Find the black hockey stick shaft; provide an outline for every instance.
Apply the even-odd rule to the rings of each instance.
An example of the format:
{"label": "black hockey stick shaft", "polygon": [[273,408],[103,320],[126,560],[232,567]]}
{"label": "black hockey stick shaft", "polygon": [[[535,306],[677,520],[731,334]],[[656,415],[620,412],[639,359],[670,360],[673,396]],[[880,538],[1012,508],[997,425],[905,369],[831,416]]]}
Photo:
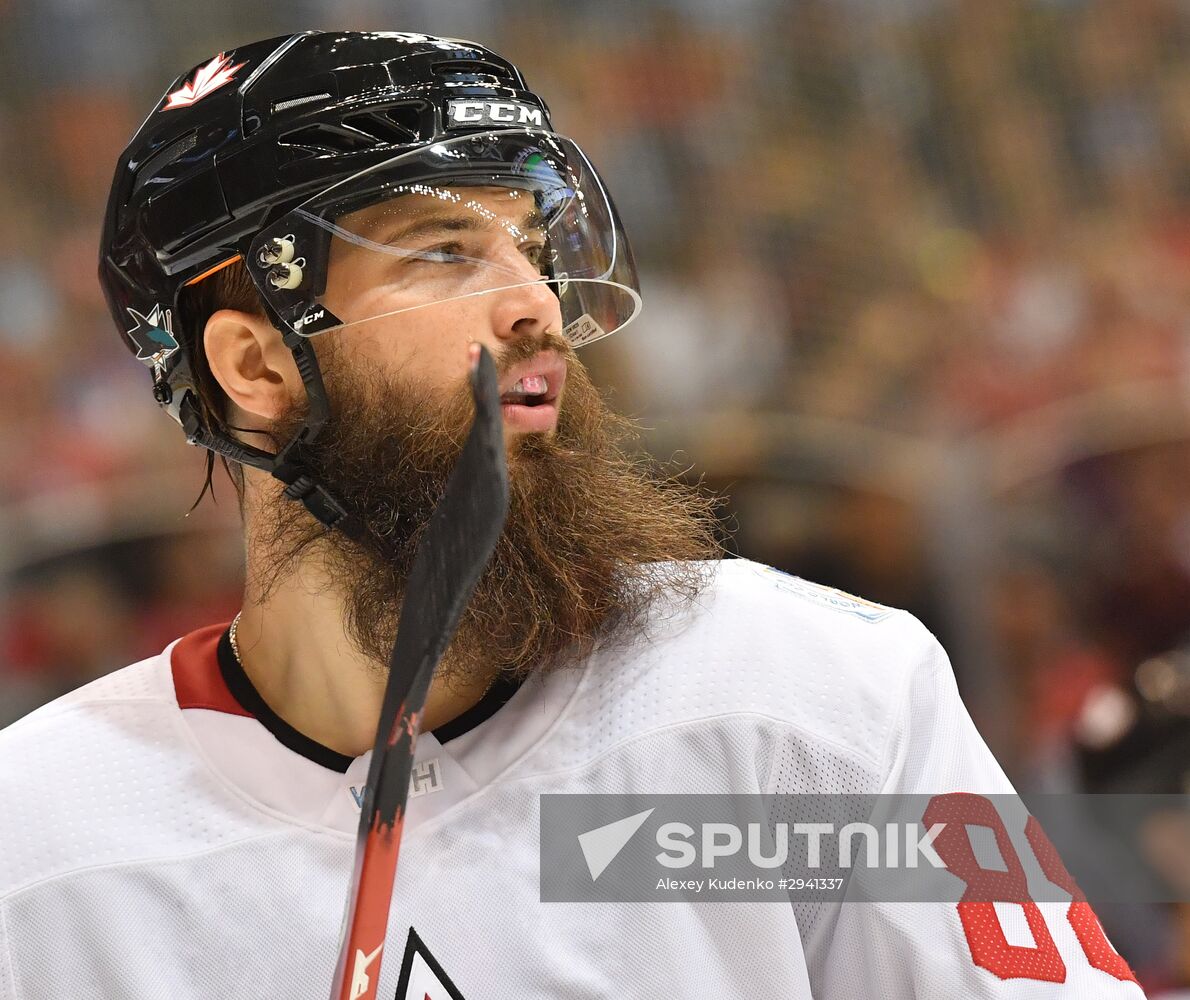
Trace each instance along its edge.
{"label": "black hockey stick shaft", "polygon": [[371,1000],[376,994],[417,735],[433,672],[452,639],[467,604],[503,530],[508,508],[508,487],[503,436],[503,421],[494,361],[481,346],[472,361],[471,382],[476,412],[473,425],[416,553],[407,584],[362,805],[353,879],[331,1000]]}

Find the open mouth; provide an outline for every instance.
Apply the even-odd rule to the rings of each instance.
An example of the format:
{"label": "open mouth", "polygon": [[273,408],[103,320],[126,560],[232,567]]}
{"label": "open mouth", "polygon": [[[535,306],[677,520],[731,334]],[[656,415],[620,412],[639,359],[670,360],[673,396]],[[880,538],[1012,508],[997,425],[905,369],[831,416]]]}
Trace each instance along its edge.
{"label": "open mouth", "polygon": [[566,379],[566,361],[555,352],[543,351],[533,358],[515,367],[506,374],[503,386],[507,386],[500,396],[506,427],[516,432],[550,432],[556,428],[560,399]]}
{"label": "open mouth", "polygon": [[533,407],[552,402],[556,397],[556,391],[552,391],[548,376],[542,375],[532,375],[523,377],[508,391],[501,395],[501,402],[505,404],[518,405]]}

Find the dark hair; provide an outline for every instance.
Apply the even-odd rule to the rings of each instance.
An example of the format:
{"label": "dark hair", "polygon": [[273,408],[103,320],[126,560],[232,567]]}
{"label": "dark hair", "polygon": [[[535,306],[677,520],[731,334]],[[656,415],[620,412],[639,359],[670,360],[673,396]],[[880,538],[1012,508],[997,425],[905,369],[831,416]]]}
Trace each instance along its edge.
{"label": "dark hair", "polygon": [[[195,284],[184,288],[179,301],[180,325],[197,390],[201,417],[207,428],[228,434],[239,429],[228,423],[227,418],[229,399],[211,371],[204,349],[204,333],[207,322],[214,313],[222,309],[234,309],[262,317],[266,314],[258,293],[242,260],[238,259]],[[221,461],[237,493],[237,497],[243,499],[243,468],[221,456]],[[216,453],[208,451],[205,478],[201,492],[195,502],[195,508],[209,491],[214,498],[212,476]]]}

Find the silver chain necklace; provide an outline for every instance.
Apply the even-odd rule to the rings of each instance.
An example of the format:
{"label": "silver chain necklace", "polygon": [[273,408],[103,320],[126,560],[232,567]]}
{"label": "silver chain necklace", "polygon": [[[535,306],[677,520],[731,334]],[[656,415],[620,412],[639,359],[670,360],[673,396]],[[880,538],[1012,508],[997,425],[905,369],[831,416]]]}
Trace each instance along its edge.
{"label": "silver chain necklace", "polygon": [[231,647],[237,662],[242,669],[243,665],[238,645],[237,633],[242,611],[237,613],[232,622],[229,629],[229,638]]}

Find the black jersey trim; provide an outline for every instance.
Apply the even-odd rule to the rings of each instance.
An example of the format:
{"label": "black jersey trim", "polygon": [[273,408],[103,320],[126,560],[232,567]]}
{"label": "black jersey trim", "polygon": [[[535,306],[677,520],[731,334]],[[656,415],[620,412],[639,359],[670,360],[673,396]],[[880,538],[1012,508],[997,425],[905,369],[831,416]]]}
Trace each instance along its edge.
{"label": "black jersey trim", "polygon": [[470,731],[489,719],[507,703],[521,686],[521,680],[509,678],[501,675],[493,685],[476,704],[452,720],[433,730],[433,734],[440,743],[444,744]]}
{"label": "black jersey trim", "polygon": [[[222,634],[217,647],[218,666],[229,691],[238,704],[258,721],[284,746],[308,760],[339,773],[345,773],[355,758],[338,752],[301,733],[273,711],[254,686],[236,657],[230,642],[230,634],[228,629]],[[520,687],[521,681],[502,676],[476,704],[456,718],[432,731],[436,739],[443,744],[470,731],[489,719],[507,703]]]}
{"label": "black jersey trim", "polygon": [[297,730],[274,712],[255,688],[236,657],[231,645],[229,631],[221,636],[217,649],[217,658],[222,676],[231,694],[242,707],[253,716],[280,742],[290,750],[324,767],[345,774],[354,758],[331,749]]}

